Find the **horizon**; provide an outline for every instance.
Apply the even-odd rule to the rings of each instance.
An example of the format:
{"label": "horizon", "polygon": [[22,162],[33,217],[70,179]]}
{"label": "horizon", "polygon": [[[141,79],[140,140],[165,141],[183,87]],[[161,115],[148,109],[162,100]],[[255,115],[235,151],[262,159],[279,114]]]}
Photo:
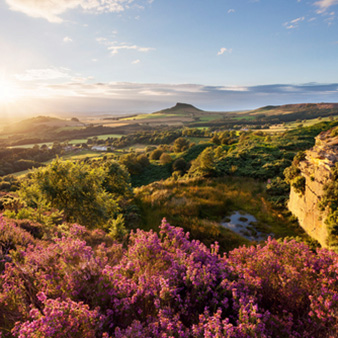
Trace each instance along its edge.
{"label": "horizon", "polygon": [[2,118],[55,114],[65,116],[73,115],[149,113],[173,106],[177,102],[186,102],[206,111],[226,111],[249,110],[264,106],[301,103],[338,102],[338,70],[336,66],[338,55],[338,42],[336,37],[338,0],[285,1],[277,0],[272,4],[264,0],[226,1],[216,0],[211,4],[201,0],[172,1],[168,3],[157,0],[102,0],[98,1],[76,0],[53,2],[45,0],[32,1],[22,0],[2,0],[0,4],[0,26],[3,33],[0,40],[2,59],[0,63],[0,114]]}

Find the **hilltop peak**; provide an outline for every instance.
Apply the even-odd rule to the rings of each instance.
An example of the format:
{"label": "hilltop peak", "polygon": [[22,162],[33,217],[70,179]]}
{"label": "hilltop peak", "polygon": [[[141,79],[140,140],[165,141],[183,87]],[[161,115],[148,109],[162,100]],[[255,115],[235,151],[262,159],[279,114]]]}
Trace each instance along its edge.
{"label": "hilltop peak", "polygon": [[185,103],[177,102],[175,106],[171,108],[192,108],[200,111],[200,109],[199,109],[194,106],[190,104]]}
{"label": "hilltop peak", "polygon": [[176,105],[170,108],[162,110],[156,113],[175,114],[188,114],[200,112],[204,112],[203,111],[190,104],[178,102],[177,101]]}

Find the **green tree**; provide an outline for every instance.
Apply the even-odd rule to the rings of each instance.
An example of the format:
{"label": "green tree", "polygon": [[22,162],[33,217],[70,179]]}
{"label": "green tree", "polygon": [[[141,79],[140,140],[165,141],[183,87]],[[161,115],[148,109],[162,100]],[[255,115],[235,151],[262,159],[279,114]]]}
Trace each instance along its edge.
{"label": "green tree", "polygon": [[45,168],[39,168],[32,173],[30,178],[23,183],[19,191],[19,196],[31,206],[38,208],[40,203],[48,204],[52,207],[63,211],[65,217],[68,222],[77,222],[89,227],[102,226],[111,218],[116,217],[119,211],[118,200],[118,195],[126,192],[129,188],[127,180],[129,176],[115,163],[109,166],[92,167],[89,163],[80,162],[60,161],[58,158]]}
{"label": "green tree", "polygon": [[105,162],[105,177],[102,184],[106,191],[113,195],[117,199],[121,199],[122,196],[124,199],[132,197],[132,190],[130,182],[130,176],[126,168],[122,166],[115,161],[110,162]]}
{"label": "green tree", "polygon": [[153,150],[150,154],[150,156],[149,156],[151,160],[159,160],[163,152],[163,151],[159,149],[157,149]]}
{"label": "green tree", "polygon": [[172,157],[167,153],[163,153],[160,158],[160,163],[163,165],[168,164],[172,162]]}
{"label": "green tree", "polygon": [[211,142],[217,145],[220,145],[221,143],[221,142],[220,138],[216,135],[211,138]]}
{"label": "green tree", "polygon": [[198,156],[196,160],[194,160],[190,169],[189,172],[192,176],[196,176],[211,177],[216,175],[216,164],[214,156],[214,152],[212,148],[208,147]]}
{"label": "green tree", "polygon": [[183,174],[187,171],[188,167],[188,165],[186,161],[182,158],[179,158],[175,160],[173,164],[173,171],[176,171],[181,173],[182,174]]}
{"label": "green tree", "polygon": [[128,153],[130,154],[123,155],[120,157],[119,162],[125,166],[130,174],[133,175],[141,173],[143,169],[142,166],[137,159],[137,155],[134,153]]}
{"label": "green tree", "polygon": [[189,148],[189,140],[185,138],[181,137],[179,138],[177,138],[174,142],[174,152],[177,153],[184,151]]}

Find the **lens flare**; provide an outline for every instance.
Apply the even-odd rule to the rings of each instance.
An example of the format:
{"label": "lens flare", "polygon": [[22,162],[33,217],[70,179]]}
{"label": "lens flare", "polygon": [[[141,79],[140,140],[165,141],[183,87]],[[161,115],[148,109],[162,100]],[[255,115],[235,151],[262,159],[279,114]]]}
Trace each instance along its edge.
{"label": "lens flare", "polygon": [[19,97],[19,92],[17,88],[11,83],[10,82],[0,78],[0,103],[8,103],[15,102]]}

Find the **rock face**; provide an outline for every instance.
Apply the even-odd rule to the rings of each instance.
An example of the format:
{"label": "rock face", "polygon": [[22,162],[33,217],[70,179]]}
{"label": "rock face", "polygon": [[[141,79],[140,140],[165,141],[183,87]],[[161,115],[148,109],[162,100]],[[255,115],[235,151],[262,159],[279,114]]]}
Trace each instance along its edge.
{"label": "rock face", "polygon": [[327,247],[327,240],[328,234],[325,220],[328,212],[319,210],[319,203],[323,194],[323,189],[326,182],[331,179],[331,169],[338,160],[338,136],[332,137],[333,129],[323,132],[316,137],[316,142],[314,147],[306,152],[306,156],[305,160],[301,161],[298,166],[303,177],[305,177],[305,190],[304,194],[298,194],[292,186],[288,206],[289,210],[298,218],[300,224],[308,234],[319,242],[323,247]]}

